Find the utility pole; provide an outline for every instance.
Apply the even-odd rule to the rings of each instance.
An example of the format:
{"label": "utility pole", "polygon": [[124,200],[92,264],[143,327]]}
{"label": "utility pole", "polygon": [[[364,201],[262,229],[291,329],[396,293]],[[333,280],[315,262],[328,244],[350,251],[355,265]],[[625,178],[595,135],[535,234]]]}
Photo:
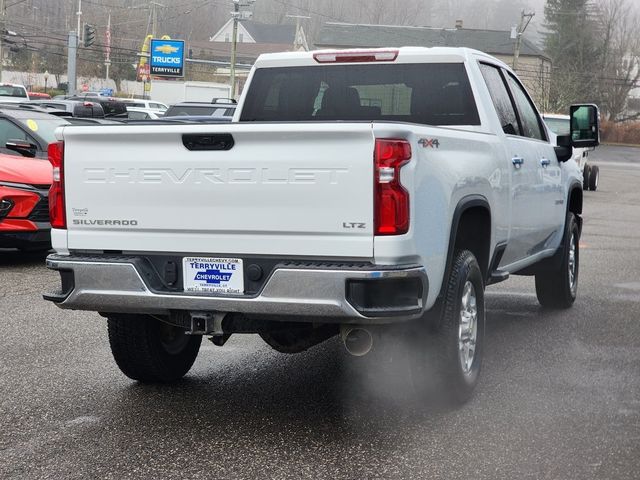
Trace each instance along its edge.
{"label": "utility pole", "polygon": [[150,5],[152,24],[152,34],[154,39],[158,33],[158,14],[157,7],[165,8],[165,5],[154,1],[150,1]]}
{"label": "utility pole", "polygon": [[78,49],[81,39],[81,15],[82,17],[81,4],[82,0],[78,0],[78,8],[76,13],[77,17],[77,27],[75,32],[73,31],[69,32],[68,41],[68,54],[67,83],[68,87],[67,92],[68,95],[75,95],[77,90],[77,70],[76,66]]}
{"label": "utility pole", "polygon": [[76,13],[77,17],[77,28],[76,30],[78,38],[78,43],[80,43],[82,39],[81,36],[82,35],[81,30],[81,18],[82,14],[81,7],[82,0],[78,0],[78,9]]}
{"label": "utility pole", "polygon": [[[301,30],[300,23],[300,19],[311,19],[311,17],[307,16],[287,14],[286,17],[289,18],[296,18],[296,29],[294,41],[294,50],[298,50],[301,48],[308,51],[308,46],[304,37]],[[302,41],[302,43],[299,42]]]}
{"label": "utility pole", "polygon": [[153,38],[156,38],[157,30],[157,19],[158,21],[157,14],[157,5],[155,2],[151,2],[152,14],[152,34]]}
{"label": "utility pole", "polygon": [[516,41],[513,62],[513,70],[516,71],[517,70],[522,38],[522,36],[529,24],[534,15],[535,17],[535,12],[525,13],[524,8],[521,12],[521,17],[520,22],[515,33],[515,37]]}
{"label": "utility pole", "polygon": [[68,68],[67,73],[68,89],[67,93],[70,95],[76,95],[76,64],[78,41],[78,36],[76,31],[70,31],[68,37]]}
{"label": "utility pole", "polygon": [[237,50],[237,38],[238,22],[240,14],[240,8],[239,0],[233,0],[234,7],[234,11],[232,13],[233,22],[232,43],[231,61],[230,70],[231,93],[230,95],[231,99],[234,99],[236,94],[236,69],[235,69]]}
{"label": "utility pole", "polygon": [[234,99],[236,95],[236,69],[237,43],[237,39],[238,23],[241,18],[246,19],[251,18],[251,12],[241,12],[239,7],[248,7],[254,4],[256,0],[247,0],[247,3],[241,4],[239,0],[233,0],[234,9],[231,13],[233,21],[232,42],[232,47],[230,67],[231,99]]}
{"label": "utility pole", "polygon": [[2,45],[2,41],[6,27],[6,9],[5,0],[0,0],[0,84],[2,80],[3,61],[4,59]]}
{"label": "utility pole", "polygon": [[105,34],[105,63],[104,61],[105,69],[105,79],[108,80],[109,78],[109,71],[111,63],[110,59],[111,47],[111,15],[109,12],[107,27]]}

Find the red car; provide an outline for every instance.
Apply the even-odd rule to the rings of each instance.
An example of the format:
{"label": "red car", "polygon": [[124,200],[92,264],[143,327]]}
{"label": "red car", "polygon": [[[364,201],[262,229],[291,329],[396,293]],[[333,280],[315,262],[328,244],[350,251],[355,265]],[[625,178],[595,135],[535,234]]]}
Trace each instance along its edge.
{"label": "red car", "polygon": [[52,168],[50,162],[40,159],[36,159],[0,154],[0,248],[18,248],[22,250],[46,250],[50,248],[50,229],[48,203],[48,194],[52,179]]}
{"label": "red car", "polygon": [[38,92],[27,92],[30,100],[34,100],[51,99],[51,97],[49,94]]}

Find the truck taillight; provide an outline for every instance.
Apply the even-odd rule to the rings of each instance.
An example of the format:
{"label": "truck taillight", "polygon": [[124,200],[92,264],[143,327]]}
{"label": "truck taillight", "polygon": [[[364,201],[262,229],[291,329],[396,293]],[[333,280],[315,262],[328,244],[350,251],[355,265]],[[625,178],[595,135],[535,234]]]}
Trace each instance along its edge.
{"label": "truck taillight", "polygon": [[376,139],[374,159],[375,165],[374,187],[375,191],[374,209],[375,235],[398,235],[407,233],[409,226],[409,194],[400,182],[400,168],[411,159],[411,147],[408,141],[399,139]]}
{"label": "truck taillight", "polygon": [[49,209],[51,228],[66,229],[66,224],[65,202],[64,189],[64,142],[55,142],[48,145],[48,158],[53,168],[53,180],[49,192]]}

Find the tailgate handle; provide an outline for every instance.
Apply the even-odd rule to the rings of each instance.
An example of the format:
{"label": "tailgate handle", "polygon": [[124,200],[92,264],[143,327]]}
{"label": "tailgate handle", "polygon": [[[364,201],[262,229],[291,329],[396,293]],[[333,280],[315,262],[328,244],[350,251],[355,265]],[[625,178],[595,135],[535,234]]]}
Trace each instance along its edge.
{"label": "tailgate handle", "polygon": [[189,151],[213,151],[230,150],[234,145],[234,140],[231,134],[225,133],[220,133],[218,134],[183,134],[182,137],[183,144]]}

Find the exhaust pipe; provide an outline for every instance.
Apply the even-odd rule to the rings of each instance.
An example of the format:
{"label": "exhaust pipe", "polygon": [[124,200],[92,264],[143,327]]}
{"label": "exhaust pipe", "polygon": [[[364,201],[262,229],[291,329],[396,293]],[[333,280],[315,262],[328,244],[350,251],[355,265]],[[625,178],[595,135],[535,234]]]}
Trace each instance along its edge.
{"label": "exhaust pipe", "polygon": [[373,336],[369,329],[358,326],[342,325],[340,331],[342,341],[348,353],[354,356],[364,356],[371,350],[373,343]]}

